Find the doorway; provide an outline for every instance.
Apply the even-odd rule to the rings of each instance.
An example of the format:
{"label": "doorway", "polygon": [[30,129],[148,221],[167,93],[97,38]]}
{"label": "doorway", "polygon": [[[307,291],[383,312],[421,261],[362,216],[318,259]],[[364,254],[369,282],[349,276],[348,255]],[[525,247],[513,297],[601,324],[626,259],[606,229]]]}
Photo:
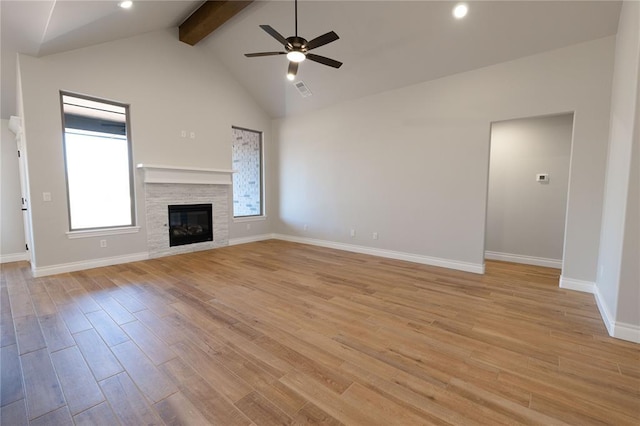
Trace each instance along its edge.
{"label": "doorway", "polygon": [[561,269],[562,265],[573,124],[573,113],[492,122],[491,127],[490,155],[485,248],[485,259],[506,261]]}

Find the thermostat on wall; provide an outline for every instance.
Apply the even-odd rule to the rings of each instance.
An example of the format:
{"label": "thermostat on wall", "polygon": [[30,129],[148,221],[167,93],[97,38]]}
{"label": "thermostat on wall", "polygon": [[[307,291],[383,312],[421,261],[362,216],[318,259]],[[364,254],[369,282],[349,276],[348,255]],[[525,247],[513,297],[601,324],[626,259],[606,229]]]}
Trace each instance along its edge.
{"label": "thermostat on wall", "polygon": [[541,174],[536,174],[536,180],[537,182],[546,183],[549,181],[549,175],[548,173],[545,173]]}

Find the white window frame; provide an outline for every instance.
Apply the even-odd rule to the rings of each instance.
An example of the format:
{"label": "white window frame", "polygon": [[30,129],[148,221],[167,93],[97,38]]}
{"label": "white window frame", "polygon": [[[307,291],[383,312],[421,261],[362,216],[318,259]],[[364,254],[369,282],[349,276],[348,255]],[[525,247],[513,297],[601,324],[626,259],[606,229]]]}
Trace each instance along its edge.
{"label": "white window frame", "polygon": [[[69,230],[66,234],[69,239],[84,238],[120,234],[135,233],[141,229],[137,224],[134,172],[134,167],[132,151],[130,116],[130,110],[128,104],[65,91],[60,91],[60,99],[62,123],[62,131],[63,151],[66,191]],[[130,224],[113,225],[101,227],[73,228],[71,217],[71,202],[67,164],[66,135],[66,131],[64,101],[64,96],[92,101],[124,108],[125,112],[125,128],[128,156],[129,188],[129,193],[131,201],[130,212]]]}

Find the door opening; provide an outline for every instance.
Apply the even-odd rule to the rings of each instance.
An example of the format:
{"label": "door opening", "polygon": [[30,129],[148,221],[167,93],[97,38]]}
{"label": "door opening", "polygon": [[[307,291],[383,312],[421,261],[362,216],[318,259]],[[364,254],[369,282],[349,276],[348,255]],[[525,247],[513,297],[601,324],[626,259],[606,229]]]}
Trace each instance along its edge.
{"label": "door opening", "polygon": [[490,156],[485,245],[485,258],[561,269],[562,267],[573,123],[573,113],[553,115],[494,122],[491,126]]}

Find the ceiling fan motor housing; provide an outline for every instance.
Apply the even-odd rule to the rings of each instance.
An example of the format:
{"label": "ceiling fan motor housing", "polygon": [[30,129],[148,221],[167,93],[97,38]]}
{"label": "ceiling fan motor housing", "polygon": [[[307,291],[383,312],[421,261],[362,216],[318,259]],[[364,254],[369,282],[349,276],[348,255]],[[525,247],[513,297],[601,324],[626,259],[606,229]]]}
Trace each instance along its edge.
{"label": "ceiling fan motor housing", "polygon": [[286,38],[288,44],[284,46],[287,52],[294,51],[298,51],[304,53],[308,52],[308,44],[307,40],[301,37],[293,36]]}

